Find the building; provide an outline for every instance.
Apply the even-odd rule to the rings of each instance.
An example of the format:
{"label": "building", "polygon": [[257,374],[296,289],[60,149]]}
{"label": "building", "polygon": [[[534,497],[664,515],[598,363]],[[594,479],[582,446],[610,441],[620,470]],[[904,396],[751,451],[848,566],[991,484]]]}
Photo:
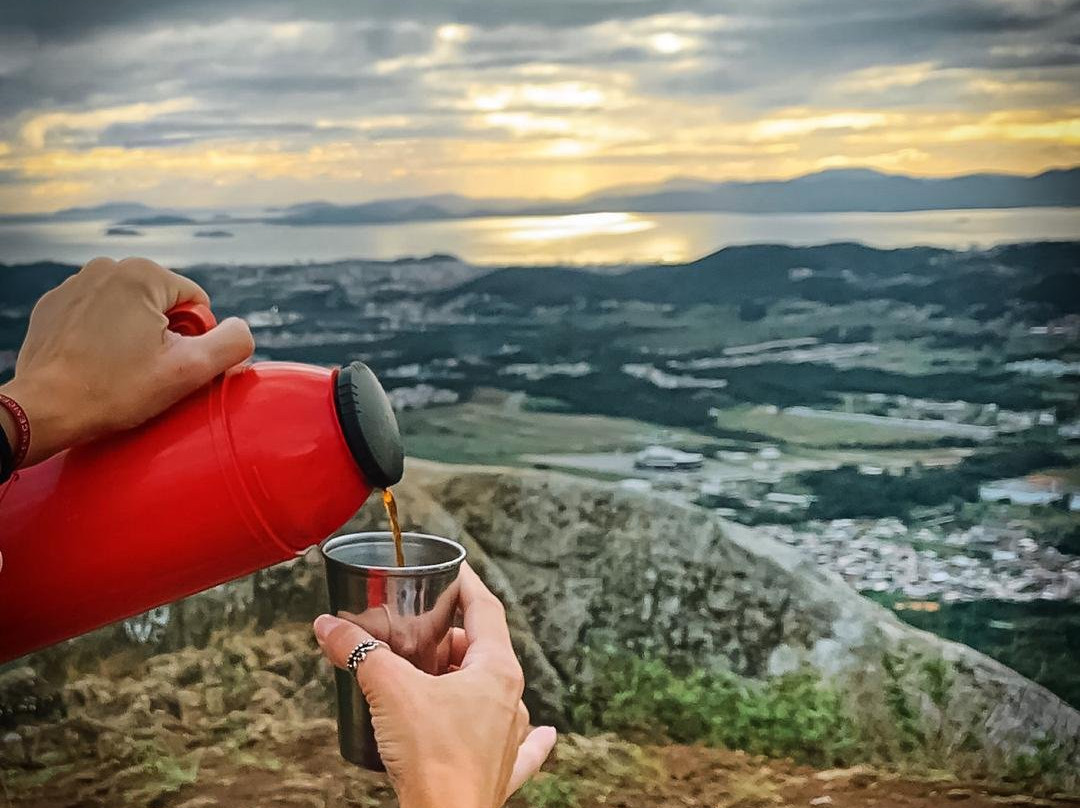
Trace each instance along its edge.
{"label": "building", "polygon": [[1008,502],[1015,505],[1049,505],[1062,499],[1064,495],[1062,491],[1060,482],[1057,478],[1033,475],[1029,477],[998,480],[980,485],[979,490],[980,500],[992,502]]}
{"label": "building", "polygon": [[814,502],[814,496],[809,494],[803,494],[776,492],[770,492],[765,495],[765,500],[770,503],[793,506],[799,508],[807,508]]}
{"label": "building", "polygon": [[1058,432],[1059,436],[1067,440],[1080,440],[1080,422],[1073,422],[1059,427]]}
{"label": "building", "polygon": [[648,447],[637,454],[634,461],[634,467],[642,469],[667,470],[684,470],[701,468],[705,457],[699,453],[686,452],[663,446],[654,445]]}
{"label": "building", "polygon": [[386,393],[395,412],[457,403],[459,396],[454,390],[436,388],[430,385],[422,383],[414,386],[394,388]]}

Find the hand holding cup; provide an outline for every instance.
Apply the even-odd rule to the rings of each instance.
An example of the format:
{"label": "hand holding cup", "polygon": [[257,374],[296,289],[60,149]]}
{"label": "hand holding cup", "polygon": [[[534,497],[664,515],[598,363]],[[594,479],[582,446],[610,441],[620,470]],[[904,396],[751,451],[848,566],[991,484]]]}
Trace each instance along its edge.
{"label": "hand holding cup", "polygon": [[[512,647],[503,606],[467,564],[462,564],[457,580],[464,628],[452,628],[438,647],[436,674],[424,672],[386,646],[373,647],[356,666],[356,679],[368,705],[378,750],[403,808],[496,808],[540,768],[555,743],[555,730],[550,727],[530,728],[528,712],[521,700],[525,681]],[[324,614],[315,621],[315,634],[324,653],[338,668],[344,668],[353,649],[374,637],[370,632],[350,621]]]}

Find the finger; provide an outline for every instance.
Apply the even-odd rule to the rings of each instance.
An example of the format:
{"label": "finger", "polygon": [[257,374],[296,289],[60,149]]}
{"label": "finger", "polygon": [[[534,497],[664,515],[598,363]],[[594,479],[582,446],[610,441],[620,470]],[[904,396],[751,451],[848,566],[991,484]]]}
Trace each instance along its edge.
{"label": "finger", "polygon": [[[420,673],[414,666],[385,646],[381,646],[367,653],[366,658],[357,665],[356,677],[364,693],[386,691],[403,682],[406,677]],[[316,638],[325,656],[337,667],[344,668],[351,652],[361,643],[373,639],[372,635],[357,625],[325,613],[315,620],[313,626]]]}
{"label": "finger", "polygon": [[557,736],[556,730],[549,726],[541,726],[531,731],[521,744],[507,786],[506,797],[507,799],[529,779],[538,772],[554,746]]}
{"label": "finger", "polygon": [[224,320],[214,328],[202,335],[187,337],[178,336],[172,343],[170,348],[178,364],[177,374],[193,388],[201,386],[235,365],[249,358],[254,351],[254,342],[250,329],[245,321],[239,318],[232,317]]}
{"label": "finger", "polygon": [[460,667],[465,653],[468,647],[468,640],[464,629],[453,626],[440,644],[438,659],[438,671],[444,671]]}
{"label": "finger", "polygon": [[166,296],[166,303],[164,312],[182,303],[199,303],[209,306],[210,302],[209,297],[202,287],[190,279],[165,269],[168,284]]}
{"label": "finger", "polygon": [[461,568],[459,576],[460,588],[460,603],[468,646],[461,663],[462,669],[479,662],[518,665],[512,646],[504,608],[497,598],[483,583],[466,562]]}
{"label": "finger", "polygon": [[206,292],[195,282],[148,259],[142,258],[126,258],[116,263],[116,268],[121,272],[137,279],[149,288],[156,308],[163,313],[181,303],[192,302],[209,305],[210,301]]}

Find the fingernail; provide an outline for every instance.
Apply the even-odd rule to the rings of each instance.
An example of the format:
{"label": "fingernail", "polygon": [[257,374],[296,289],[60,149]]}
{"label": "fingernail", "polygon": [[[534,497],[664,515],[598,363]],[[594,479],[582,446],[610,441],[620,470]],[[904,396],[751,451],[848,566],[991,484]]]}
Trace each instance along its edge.
{"label": "fingernail", "polygon": [[340,622],[340,619],[328,614],[323,614],[316,618],[313,624],[314,633],[319,641],[324,641],[327,636],[334,627]]}

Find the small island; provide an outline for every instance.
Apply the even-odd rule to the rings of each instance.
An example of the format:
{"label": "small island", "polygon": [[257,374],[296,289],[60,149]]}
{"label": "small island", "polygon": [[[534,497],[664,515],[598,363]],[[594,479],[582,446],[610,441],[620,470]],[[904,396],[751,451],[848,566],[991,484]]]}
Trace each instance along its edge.
{"label": "small island", "polygon": [[201,230],[195,232],[194,235],[197,238],[230,238],[234,237],[234,233],[224,230]]}
{"label": "small island", "polygon": [[198,224],[195,220],[186,216],[170,214],[156,214],[150,216],[128,219],[120,222],[121,225],[132,226],[166,226],[177,225]]}
{"label": "small island", "polygon": [[116,226],[110,227],[105,231],[105,236],[143,236],[142,232],[133,228],[120,226]]}

